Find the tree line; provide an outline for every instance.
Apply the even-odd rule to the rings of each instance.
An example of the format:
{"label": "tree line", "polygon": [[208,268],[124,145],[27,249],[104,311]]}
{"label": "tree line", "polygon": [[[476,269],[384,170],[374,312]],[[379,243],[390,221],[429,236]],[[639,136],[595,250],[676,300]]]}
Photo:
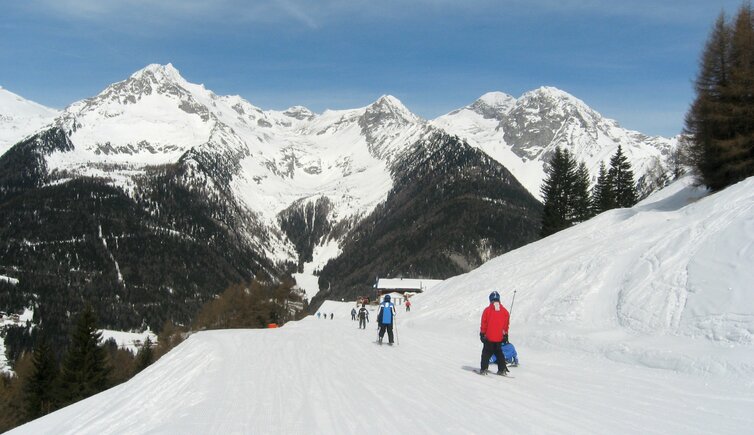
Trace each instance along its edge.
{"label": "tree line", "polygon": [[584,162],[578,162],[569,150],[558,147],[550,161],[541,190],[544,206],[540,236],[545,237],[566,228],[589,219],[595,215],[614,208],[631,207],[639,200],[632,167],[620,145],[611,159],[609,169],[605,167],[604,162],[600,164],[599,172],[594,187],[590,189],[591,182],[589,172]]}

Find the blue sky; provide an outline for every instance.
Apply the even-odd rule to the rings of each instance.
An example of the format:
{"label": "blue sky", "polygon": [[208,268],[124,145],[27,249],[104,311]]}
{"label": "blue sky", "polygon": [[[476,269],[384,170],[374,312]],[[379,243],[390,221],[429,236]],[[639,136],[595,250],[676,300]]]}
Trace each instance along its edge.
{"label": "blue sky", "polygon": [[562,88],[625,127],[651,134],[675,135],[683,128],[683,117],[693,97],[692,83],[696,73],[699,55],[714,20],[723,9],[731,16],[741,4],[740,0],[270,0],[11,0],[0,3],[0,86],[39,103],[58,108],[93,95],[150,63],[171,63],[191,82],[200,83],[219,94],[239,94],[262,109],[283,109],[300,103],[315,111],[365,106],[384,94],[393,94],[417,114],[429,119],[466,105],[487,91],[502,91],[515,96],[544,85]]}

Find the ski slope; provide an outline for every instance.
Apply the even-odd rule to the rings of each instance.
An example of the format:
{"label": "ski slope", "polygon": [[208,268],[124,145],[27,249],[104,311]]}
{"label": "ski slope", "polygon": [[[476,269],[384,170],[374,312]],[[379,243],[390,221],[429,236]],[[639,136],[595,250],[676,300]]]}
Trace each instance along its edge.
{"label": "ski slope", "polygon": [[[398,306],[397,346],[376,345],[375,311],[366,331],[349,319],[353,303],[328,301],[318,311],[335,314],[333,320],[311,316],[278,329],[209,331],[197,333],[130,381],[30,423],[9,433],[99,434],[104,433],[368,433],[463,433],[710,434],[751,434],[754,423],[754,294],[750,291],[754,266],[754,178],[709,197],[684,179],[633,208],[607,212],[586,223],[496,258],[470,273],[449,279],[414,299],[411,313]],[[478,320],[491,289],[499,290],[507,306],[516,292],[510,336],[518,351],[522,366],[512,369],[513,379],[476,375],[468,370],[479,366]]]}
{"label": "ski slope", "polygon": [[503,427],[516,433],[731,433],[742,433],[754,426],[752,387],[728,381],[628,365],[582,355],[518,346],[523,366],[511,369],[515,379],[479,376],[462,368],[477,365],[480,349],[474,324],[452,322],[411,326],[413,316],[420,312],[402,313],[398,330],[399,346],[376,345],[374,323],[362,331],[350,319],[350,306],[333,308],[334,303],[322,310],[335,312],[334,320],[310,318],[275,330],[229,330],[198,333],[129,382],[26,425],[10,433],[100,434],[111,433],[278,433],[282,434],[305,433],[490,433]]}

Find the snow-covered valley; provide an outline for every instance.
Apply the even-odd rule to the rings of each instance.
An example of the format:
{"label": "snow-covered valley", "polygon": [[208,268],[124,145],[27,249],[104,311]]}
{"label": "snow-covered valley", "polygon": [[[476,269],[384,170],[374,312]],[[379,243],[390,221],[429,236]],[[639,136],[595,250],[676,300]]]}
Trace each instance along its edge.
{"label": "snow-covered valley", "polygon": [[[397,346],[377,345],[373,312],[367,330],[360,330],[348,315],[354,303],[326,301],[319,312],[333,313],[333,320],[311,316],[278,329],[208,331],[197,333],[130,381],[20,427],[10,433],[485,433],[502,430],[523,433],[620,433],[747,434],[754,425],[754,294],[750,292],[754,259],[754,179],[748,179],[712,196],[683,179],[630,209],[611,210],[587,222],[494,259],[469,273],[452,278],[415,297],[411,313],[398,306]],[[516,345],[521,365],[512,369],[513,379],[477,376],[469,370],[479,365],[478,321],[490,290],[500,290],[505,305],[517,294],[512,310],[511,341]]]}

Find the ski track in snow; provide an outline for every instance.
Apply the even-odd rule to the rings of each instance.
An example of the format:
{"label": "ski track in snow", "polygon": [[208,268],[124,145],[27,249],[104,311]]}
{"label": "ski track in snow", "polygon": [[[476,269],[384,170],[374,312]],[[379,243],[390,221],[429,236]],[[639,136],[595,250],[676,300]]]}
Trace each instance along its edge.
{"label": "ski track in snow", "polygon": [[478,365],[480,348],[473,325],[413,321],[414,313],[399,312],[399,346],[375,345],[376,331],[374,322],[362,331],[350,319],[350,303],[327,302],[322,311],[335,313],[335,320],[312,317],[272,330],[229,330],[198,333],[126,384],[114,388],[15,430],[10,433],[102,434],[109,433],[413,433],[490,433],[501,430],[522,433],[551,433],[738,434],[754,427],[754,390],[746,385],[614,362],[560,350],[517,346],[522,365],[512,369],[515,379],[481,377],[461,368]]}

